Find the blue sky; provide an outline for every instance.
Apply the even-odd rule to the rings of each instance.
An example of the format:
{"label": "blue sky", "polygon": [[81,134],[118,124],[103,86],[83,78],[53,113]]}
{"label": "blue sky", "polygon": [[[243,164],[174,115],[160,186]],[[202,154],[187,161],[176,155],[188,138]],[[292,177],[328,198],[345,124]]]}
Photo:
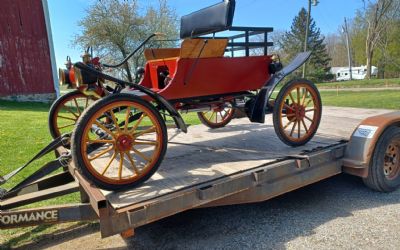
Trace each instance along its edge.
{"label": "blue sky", "polygon": [[[48,1],[55,53],[58,67],[62,67],[67,55],[71,56],[73,61],[78,61],[82,52],[77,48],[72,48],[71,41],[75,35],[79,33],[80,29],[77,24],[79,20],[83,18],[85,14],[85,10],[96,0],[48,0]],[[237,4],[234,21],[234,26],[257,26],[272,27],[276,30],[289,30],[293,19],[298,13],[301,7],[307,7],[308,0],[237,0]],[[337,33],[339,25],[343,24],[344,17],[350,18],[354,17],[356,10],[363,7],[362,0],[319,0],[319,5],[313,8],[311,13],[318,26],[321,30],[323,34]],[[176,10],[178,16],[184,15],[199,9],[219,2],[221,0],[169,0],[170,6]],[[140,7],[144,9],[149,5],[156,4],[158,0],[140,0]]]}

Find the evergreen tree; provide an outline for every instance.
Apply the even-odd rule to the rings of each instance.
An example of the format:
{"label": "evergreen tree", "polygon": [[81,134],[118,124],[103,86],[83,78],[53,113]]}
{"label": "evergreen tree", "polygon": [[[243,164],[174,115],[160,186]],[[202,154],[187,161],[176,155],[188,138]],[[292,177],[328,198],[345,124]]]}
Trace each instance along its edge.
{"label": "evergreen tree", "polygon": [[[308,50],[313,52],[312,53],[311,57],[307,64],[306,76],[316,81],[326,80],[329,75],[330,66],[329,66],[330,58],[328,54],[326,46],[324,43],[324,38],[321,34],[320,29],[316,27],[315,21],[310,17],[308,44]],[[280,44],[280,45],[284,52],[286,58],[292,58],[304,50],[304,42],[306,30],[307,16],[307,12],[303,7],[294,19],[290,31],[285,33]]]}

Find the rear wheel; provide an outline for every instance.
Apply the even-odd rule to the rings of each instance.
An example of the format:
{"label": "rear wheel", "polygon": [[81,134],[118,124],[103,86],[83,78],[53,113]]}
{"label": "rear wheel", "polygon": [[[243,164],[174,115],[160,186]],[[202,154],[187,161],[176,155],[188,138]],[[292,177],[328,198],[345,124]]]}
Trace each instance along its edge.
{"label": "rear wheel", "polygon": [[199,112],[197,113],[198,117],[202,124],[208,127],[213,129],[220,128],[225,126],[233,119],[235,112],[234,108],[233,108],[231,103],[224,103],[226,104],[221,104],[221,106],[213,109],[213,110],[203,112]]}
{"label": "rear wheel", "polygon": [[64,95],[57,99],[52,105],[49,112],[48,122],[50,134],[54,139],[57,138],[63,134],[72,132],[77,121],[81,114],[90,104],[94,102],[94,97],[90,97],[85,95],[79,91],[75,90]]}
{"label": "rear wheel", "polygon": [[363,179],[365,184],[372,189],[382,192],[388,192],[395,191],[400,185],[400,128],[395,126],[391,126],[385,130],[378,140],[371,158],[369,166],[369,170],[368,177]]}
{"label": "rear wheel", "polygon": [[274,103],[273,116],[274,129],[279,138],[286,144],[290,146],[302,146],[312,139],[316,132],[319,126],[322,113],[322,105],[319,91],[313,83],[307,80],[293,80],[282,87]]}
{"label": "rear wheel", "polygon": [[117,190],[137,186],[151,177],[157,170],[166,152],[167,146],[167,132],[165,124],[158,111],[149,103],[137,97],[127,94],[116,94],[99,100],[84,112],[78,122],[72,137],[72,155],[75,165],[85,177],[101,188],[108,190]]}

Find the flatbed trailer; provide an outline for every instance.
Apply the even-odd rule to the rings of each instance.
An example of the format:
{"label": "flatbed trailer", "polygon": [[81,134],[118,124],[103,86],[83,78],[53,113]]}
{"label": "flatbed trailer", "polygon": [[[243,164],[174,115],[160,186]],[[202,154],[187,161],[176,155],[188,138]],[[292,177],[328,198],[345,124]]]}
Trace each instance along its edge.
{"label": "flatbed trailer", "polygon": [[[159,170],[149,181],[134,189],[117,192],[110,192],[98,189],[84,178],[71,162],[65,165],[63,172],[40,179],[20,189],[16,193],[2,199],[0,203],[0,225],[1,229],[35,225],[47,223],[61,223],[71,221],[80,221],[99,220],[102,238],[118,234],[125,237],[132,236],[135,228],[190,209],[264,201],[280,195],[344,172],[366,177],[361,155],[375,144],[373,139],[380,134],[380,130],[399,123],[400,114],[384,115],[379,119],[367,119],[368,126],[373,127],[373,120],[378,120],[375,131],[354,138],[354,128],[370,114],[355,115],[350,119],[342,119],[339,127],[334,109],[330,109],[329,115],[324,115],[319,132],[311,142],[304,146],[296,148],[287,147],[276,137],[272,126],[251,124],[242,119],[235,120],[230,125],[215,132],[199,125],[191,127],[188,134],[181,134],[173,129],[169,130],[169,148],[164,161]],[[28,209],[17,209],[22,206],[74,192],[81,192],[81,203],[68,205]],[[57,154],[62,155],[68,152],[64,147],[58,147]],[[382,118],[386,117],[387,123],[382,123]]]}

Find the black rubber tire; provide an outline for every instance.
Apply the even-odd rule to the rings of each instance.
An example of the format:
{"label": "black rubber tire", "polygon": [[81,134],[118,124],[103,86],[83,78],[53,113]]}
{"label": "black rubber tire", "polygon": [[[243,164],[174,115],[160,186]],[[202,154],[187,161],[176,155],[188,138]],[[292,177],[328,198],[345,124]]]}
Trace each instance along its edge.
{"label": "black rubber tire", "polygon": [[232,121],[232,120],[235,116],[235,110],[236,109],[232,108],[233,110],[231,114],[230,113],[230,117],[223,122],[218,124],[209,122],[209,120],[205,118],[203,112],[198,112],[197,115],[201,123],[206,126],[210,128],[211,129],[216,129],[224,127]]}
{"label": "black rubber tire", "polygon": [[[134,96],[130,94],[114,94],[116,95],[111,95],[98,100],[94,103],[82,113],[73,132],[71,140],[71,153],[74,164],[83,176],[101,189],[112,191],[123,190],[129,188],[133,188],[141,184],[150,178],[158,169],[166,153],[168,140],[167,129],[164,121],[160,114],[153,105],[139,97]],[[138,103],[149,109],[156,117],[162,130],[162,147],[160,155],[152,169],[144,176],[132,183],[120,185],[107,183],[96,178],[86,167],[81,154],[81,143],[84,129],[87,123],[96,112],[104,106],[108,105],[114,102],[118,102],[120,101],[129,101]]]}
{"label": "black rubber tire", "polygon": [[384,159],[387,148],[392,141],[400,140],[400,128],[396,126],[390,126],[385,130],[379,138],[374,149],[369,165],[369,172],[367,177],[363,179],[365,185],[372,189],[376,191],[383,192],[391,192],[396,190],[400,185],[400,175],[399,173],[395,179],[390,180],[385,176],[384,171]]}
{"label": "black rubber tire", "polygon": [[294,85],[299,83],[306,84],[310,87],[315,91],[317,100],[320,105],[320,113],[316,122],[316,128],[311,134],[311,135],[304,140],[297,142],[291,140],[287,138],[284,131],[281,130],[281,122],[279,118],[279,112],[280,112],[279,108],[273,108],[273,121],[274,129],[279,139],[284,143],[292,147],[297,147],[302,146],[309,142],[314,136],[318,129],[320,122],[322,114],[322,103],[319,91],[315,84],[308,80],[304,79],[294,79],[287,83],[282,88],[279,92],[277,97],[274,103],[274,107],[279,107],[281,103],[286,101],[284,99],[286,91],[290,89]]}

